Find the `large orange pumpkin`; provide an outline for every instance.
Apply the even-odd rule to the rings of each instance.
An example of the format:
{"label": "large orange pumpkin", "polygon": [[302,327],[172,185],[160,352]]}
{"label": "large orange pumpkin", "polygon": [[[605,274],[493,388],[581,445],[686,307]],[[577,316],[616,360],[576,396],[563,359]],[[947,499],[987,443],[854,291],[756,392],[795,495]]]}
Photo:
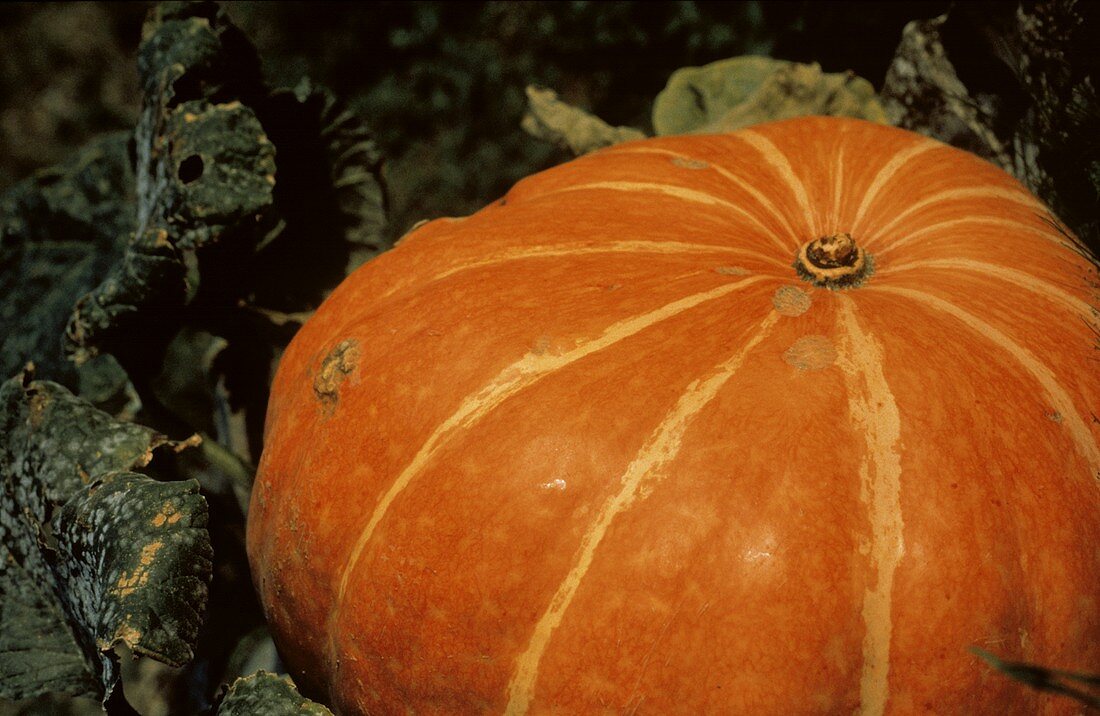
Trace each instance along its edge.
{"label": "large orange pumpkin", "polygon": [[725,135],[672,137],[615,146],[523,180],[501,201],[468,218],[429,222],[346,280],[301,331],[284,356],[272,392],[265,447],[252,500],[248,539],[256,581],[278,645],[294,677],[346,713],[765,714],[1074,713],[1074,702],[1032,691],[993,672],[969,648],[1064,669],[1095,669],[1100,662],[1100,465],[1094,268],[1050,222],[1046,208],[1005,173],[966,153],[908,132],[854,120],[807,117]]}

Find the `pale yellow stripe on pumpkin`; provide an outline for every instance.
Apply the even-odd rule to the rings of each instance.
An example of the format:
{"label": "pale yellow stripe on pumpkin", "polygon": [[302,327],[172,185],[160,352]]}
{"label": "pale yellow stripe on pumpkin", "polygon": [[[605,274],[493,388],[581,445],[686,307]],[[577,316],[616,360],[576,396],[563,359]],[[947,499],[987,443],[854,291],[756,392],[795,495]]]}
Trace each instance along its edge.
{"label": "pale yellow stripe on pumpkin", "polygon": [[378,525],[384,518],[393,502],[433,459],[438,452],[455,434],[463,434],[504,401],[545,377],[587,356],[611,346],[638,333],[647,328],[702,304],[722,297],[768,278],[764,276],[753,276],[671,302],[655,310],[613,324],[596,337],[581,343],[571,350],[559,355],[529,353],[500,372],[488,383],[462,401],[457,410],[444,420],[431,434],[410,462],[399,474],[379,500],[353,547],[340,577],[336,608],[342,607],[349,579]]}
{"label": "pale yellow stripe on pumpkin", "polygon": [[898,287],[879,286],[866,286],[860,289],[901,296],[952,316],[1011,355],[1040,385],[1051,408],[1063,417],[1060,424],[1066,428],[1079,454],[1087,461],[1094,475],[1100,470],[1100,450],[1086,422],[1081,416],[1069,393],[1059,382],[1053,371],[1032,353],[995,327],[950,302],[926,292]]}
{"label": "pale yellow stripe on pumpkin", "polygon": [[831,209],[827,224],[823,228],[822,234],[827,236],[841,231],[840,225],[841,205],[844,194],[844,159],[843,146],[839,146],[834,166],[831,202]]}
{"label": "pale yellow stripe on pumpkin", "polygon": [[1076,297],[1055,285],[1037,278],[1025,272],[999,265],[975,260],[958,258],[954,259],[923,260],[892,266],[879,273],[880,277],[909,270],[927,268],[939,268],[974,272],[999,278],[1056,302],[1060,303],[1086,320],[1092,322],[1096,320],[1094,309],[1089,303]]}
{"label": "pale yellow stripe on pumpkin", "polygon": [[614,519],[646,496],[659,481],[667,475],[662,470],[677,457],[686,431],[692,421],[717,395],[738,370],[752,349],[764,339],[780,317],[774,310],[766,317],[750,340],[733,356],[718,366],[706,377],[693,381],[644,444],[621,477],[619,490],[604,503],[582,538],[575,563],[561,583],[535,627],[526,649],[518,656],[512,678],[507,688],[508,703],[505,712],[510,715],[526,714],[533,698],[540,662],[555,630],[560,624],[593,561],[597,549]]}
{"label": "pale yellow stripe on pumpkin", "polygon": [[866,233],[866,239],[862,244],[868,248],[876,241],[891,231],[895,226],[923,208],[948,201],[974,199],[1000,199],[1032,209],[1045,210],[1040,202],[1022,191],[1006,189],[999,187],[978,187],[976,188],[958,188],[941,191],[909,205],[902,211],[894,215],[891,220],[879,227],[871,227]]}
{"label": "pale yellow stripe on pumpkin", "polygon": [[[766,254],[748,249],[723,245],[699,244],[684,242],[630,241],[616,241],[590,245],[549,245],[509,249],[496,254],[455,265],[427,279],[417,279],[418,285],[440,281],[465,271],[529,259],[607,254],[652,254],[660,256],[678,256],[700,254],[723,254],[755,258],[782,269],[787,269],[789,264]],[[385,298],[403,289],[402,284],[393,287],[380,297]]]}
{"label": "pale yellow stripe on pumpkin", "polygon": [[[816,217],[813,205],[810,201],[804,185],[795,173],[787,156],[773,143],[761,134],[751,130],[742,130],[729,136],[744,141],[757,150],[785,181],[792,191],[807,223],[805,231],[809,232],[806,236],[816,237],[824,232],[824,228]],[[797,245],[801,245],[802,241],[809,240],[800,233],[796,235]]]}
{"label": "pale yellow stripe on pumpkin", "polygon": [[928,234],[943,230],[971,226],[988,226],[1007,229],[1014,232],[1023,231],[1063,246],[1069,245],[1065,238],[1052,229],[1048,230],[1021,222],[1001,217],[973,216],[939,222],[928,225],[918,230],[900,237],[895,241],[876,250],[876,256],[881,256],[901,246]]}
{"label": "pale yellow stripe on pumpkin", "polygon": [[883,371],[883,352],[877,341],[860,327],[853,299],[838,295],[838,364],[845,375],[850,417],[866,439],[866,454],[860,467],[861,499],[868,504],[871,529],[869,553],[875,576],[874,586],[865,591],[862,608],[865,631],[862,646],[862,663],[860,685],[860,713],[866,716],[883,714],[890,694],[888,685],[892,628],[892,591],[895,572],[905,552],[900,498],[901,488],[901,467],[898,446],[900,438],[900,413]]}
{"label": "pale yellow stripe on pumpkin", "polygon": [[[605,182],[594,182],[565,187],[551,191],[532,198],[540,198],[566,192],[581,191],[596,189],[629,192],[648,192],[657,193],[690,202],[727,208],[744,217],[773,242],[779,241],[752,213],[733,203],[707,193],[676,185],[647,182],[607,181]],[[778,247],[786,249],[781,242]]]}
{"label": "pale yellow stripe on pumpkin", "polygon": [[[791,238],[799,235],[789,221],[786,215],[778,209],[768,196],[757,188],[728,169],[712,162],[702,160],[674,151],[656,148],[634,147],[612,150],[618,154],[658,154],[668,156],[690,162],[697,162],[707,167],[748,193],[770,213],[772,217],[778,221],[788,233]],[[773,238],[778,247],[786,251],[792,246],[796,247],[800,245],[796,239],[785,244],[777,237]]]}
{"label": "pale yellow stripe on pumpkin", "polygon": [[944,146],[936,142],[929,140],[925,140],[898,152],[880,169],[865,192],[849,230],[854,235],[858,235],[863,218],[884,186],[907,164],[918,156],[932,149]]}

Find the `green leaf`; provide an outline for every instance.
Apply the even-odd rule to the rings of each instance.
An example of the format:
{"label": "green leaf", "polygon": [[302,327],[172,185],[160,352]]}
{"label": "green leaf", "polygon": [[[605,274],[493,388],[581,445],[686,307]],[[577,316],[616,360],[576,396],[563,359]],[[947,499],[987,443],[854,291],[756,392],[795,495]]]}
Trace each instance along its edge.
{"label": "green leaf", "polygon": [[137,212],[135,233],[125,253],[109,276],[79,302],[66,330],[66,349],[78,365],[103,350],[122,356],[124,365],[132,369],[149,363],[149,354],[133,358],[135,334],[147,353],[150,345],[161,351],[182,321],[181,309],[204,287],[205,269],[222,261],[199,262],[198,249],[221,244],[220,258],[249,248],[264,233],[271,207],[275,173],[274,150],[253,110],[241,100],[263,94],[255,53],[212,3],[166,4],[157,7],[146,24],[138,64],[145,95],[141,117],[135,131]]}
{"label": "green leaf", "polygon": [[[351,270],[389,246],[385,233],[386,196],[381,179],[381,158],[361,116],[347,109],[327,91],[303,80],[295,89],[270,92],[263,84],[255,50],[214,3],[159,4],[145,24],[138,62],[145,101],[134,138],[136,202],[133,234],[109,273],[77,302],[65,330],[65,352],[79,366],[102,354],[115,355],[151,411],[199,431],[210,432],[248,460],[259,446],[272,361],[302,321]],[[223,345],[215,363],[196,381],[195,371],[164,371],[180,351],[181,334],[215,336]],[[232,403],[234,431],[228,432],[217,418]],[[185,394],[190,402],[179,406],[160,400]],[[195,412],[202,405],[214,407],[214,415]]]}
{"label": "green leaf", "polygon": [[[275,210],[282,224],[256,251],[249,304],[286,313],[313,309],[350,271],[391,246],[387,234],[387,198],[382,177],[382,158],[363,116],[349,108],[325,88],[312,83],[306,77],[292,89],[278,89],[257,106],[258,115],[277,148],[279,171],[275,188]],[[308,276],[303,276],[302,265],[310,265]]]}
{"label": "green leaf", "polygon": [[237,679],[230,687],[218,710],[218,716],[250,716],[261,713],[270,716],[293,716],[298,715],[321,716],[331,716],[332,712],[323,706],[300,695],[289,677],[259,671],[248,676]]}
{"label": "green leaf", "polygon": [[[37,173],[0,197],[0,375],[11,376],[33,360],[39,375],[75,388],[82,379],[75,367],[63,358],[61,337],[74,305],[81,296],[101,282],[123,254],[134,225],[133,173],[128,152],[129,133],[115,133],[96,141],[64,163]],[[104,372],[92,377],[109,396],[117,392],[126,377],[109,364],[100,365]]]}
{"label": "green leaf", "polygon": [[190,660],[207,595],[212,555],[206,526],[207,508],[195,481],[159,482],[129,470],[147,465],[158,448],[183,448],[144,427],[115,420],[54,383],[21,377],[0,384],[0,662],[0,697],[20,700],[50,691],[108,699],[118,680],[118,663],[112,647],[123,642],[134,652],[177,666]]}
{"label": "green leaf", "polygon": [[1021,662],[1006,661],[983,649],[971,646],[970,651],[982,659],[994,669],[1004,675],[1037,690],[1059,694],[1072,698],[1092,708],[1100,708],[1100,674],[1087,674],[1047,668],[1042,666]]}
{"label": "green leaf", "polygon": [[854,117],[885,123],[886,117],[870,82],[851,73],[823,73],[817,64],[807,65],[763,57],[745,56],[718,61],[702,67],[683,68],[673,73],[664,89],[656,98],[653,110],[653,124],[658,135],[728,132],[763,122],[809,115],[829,115]]}

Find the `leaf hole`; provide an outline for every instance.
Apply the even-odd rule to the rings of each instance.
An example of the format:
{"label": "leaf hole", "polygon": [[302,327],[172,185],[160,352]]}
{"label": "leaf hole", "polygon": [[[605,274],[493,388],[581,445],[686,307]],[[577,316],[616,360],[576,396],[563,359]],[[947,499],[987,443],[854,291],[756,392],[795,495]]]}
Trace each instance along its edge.
{"label": "leaf hole", "polygon": [[172,84],[172,95],[169,101],[166,102],[166,107],[172,109],[186,102],[194,100],[202,99],[204,95],[202,81],[191,74],[185,74],[175,80]]}
{"label": "leaf hole", "polygon": [[180,164],[178,168],[177,173],[179,180],[185,184],[190,184],[202,177],[204,170],[204,163],[201,157],[195,153],[185,158]]}

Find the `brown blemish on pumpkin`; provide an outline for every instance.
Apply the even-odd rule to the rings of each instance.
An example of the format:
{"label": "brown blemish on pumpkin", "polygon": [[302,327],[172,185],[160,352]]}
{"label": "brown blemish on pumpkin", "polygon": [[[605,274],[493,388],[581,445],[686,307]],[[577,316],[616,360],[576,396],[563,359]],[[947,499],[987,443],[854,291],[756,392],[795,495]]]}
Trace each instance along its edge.
{"label": "brown blemish on pumpkin", "polygon": [[672,163],[676,166],[683,168],[696,170],[709,168],[709,163],[699,160],[683,157],[676,157],[672,159]]}
{"label": "brown blemish on pumpkin", "polygon": [[779,287],[773,295],[772,302],[775,309],[780,315],[793,317],[801,315],[808,311],[812,302],[811,295],[797,287],[788,285]]}
{"label": "brown blemish on pumpkin", "polygon": [[320,370],[314,380],[314,391],[324,408],[331,411],[335,406],[338,400],[338,390],[340,385],[357,366],[361,356],[361,352],[357,341],[353,339],[345,339],[336,345],[323,359]]}
{"label": "brown blemish on pumpkin", "polygon": [[1064,419],[1060,412],[1056,411],[1051,411],[1046,414],[1047,418],[1053,422],[1058,423],[1062,423]]}
{"label": "brown blemish on pumpkin", "polygon": [[836,349],[827,337],[820,335],[811,335],[798,339],[783,355],[784,361],[796,368],[803,371],[821,370],[831,365],[836,361],[837,355]]}
{"label": "brown blemish on pumpkin", "polygon": [[734,266],[723,266],[715,269],[715,272],[722,275],[735,276],[740,276],[747,275],[751,273],[749,270],[742,267]]}

